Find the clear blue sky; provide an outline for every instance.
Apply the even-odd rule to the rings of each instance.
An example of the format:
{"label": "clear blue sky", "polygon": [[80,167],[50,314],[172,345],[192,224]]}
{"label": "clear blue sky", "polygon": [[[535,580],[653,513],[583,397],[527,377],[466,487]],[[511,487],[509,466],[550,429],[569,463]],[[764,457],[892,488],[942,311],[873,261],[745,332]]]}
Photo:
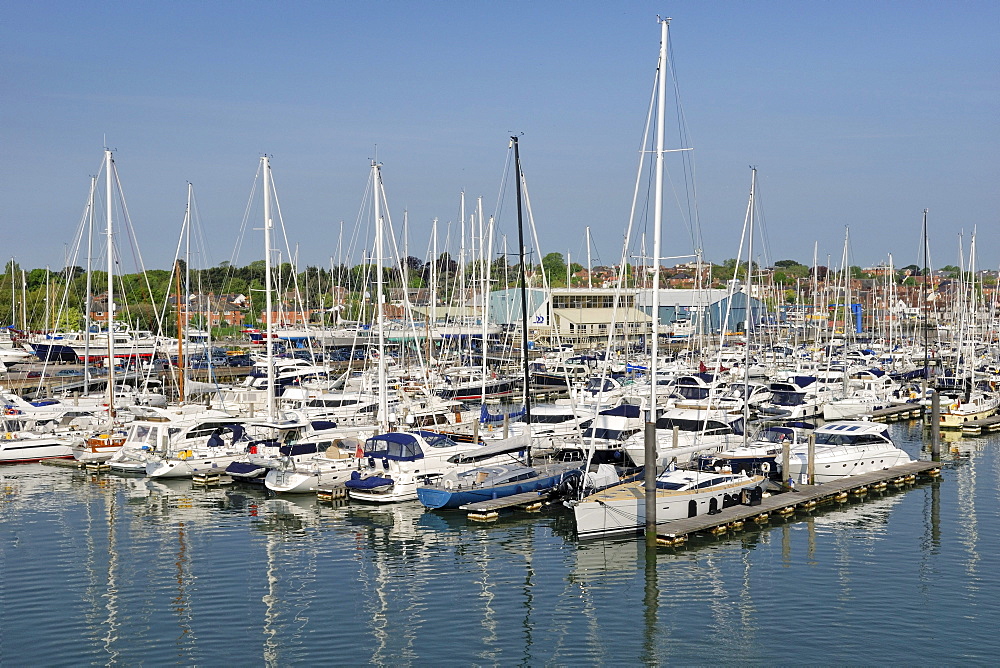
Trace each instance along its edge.
{"label": "clear blue sky", "polygon": [[[958,264],[958,233],[978,227],[979,267],[996,269],[1000,259],[1000,4],[996,2],[602,2],[14,2],[5,4],[2,28],[3,103],[1,107],[3,254],[28,267],[61,267],[106,143],[113,150],[146,266],[168,267],[183,216],[186,182],[194,183],[212,265],[230,258],[261,153],[270,153],[289,239],[300,244],[300,262],[325,265],[336,251],[339,221],[355,221],[376,145],[394,221],[408,210],[412,255],[424,256],[431,219],[456,220],[460,190],[494,204],[511,131],[522,132],[522,154],[543,251],[584,256],[584,227],[591,226],[601,263],[616,263],[629,210],[638,148],[656,64],[659,34],[656,13],[669,15],[675,65],[695,163],[699,210],[706,257],[716,263],[736,255],[752,164],[758,167],[770,258],[810,262],[817,242],[821,261],[839,267],[845,227],[850,226],[850,264],[868,266],[892,256],[897,266],[920,262],[920,211],[929,207],[933,265]],[[668,211],[665,255],[689,253],[692,245]],[[237,260],[241,265],[261,257],[249,235]]]}

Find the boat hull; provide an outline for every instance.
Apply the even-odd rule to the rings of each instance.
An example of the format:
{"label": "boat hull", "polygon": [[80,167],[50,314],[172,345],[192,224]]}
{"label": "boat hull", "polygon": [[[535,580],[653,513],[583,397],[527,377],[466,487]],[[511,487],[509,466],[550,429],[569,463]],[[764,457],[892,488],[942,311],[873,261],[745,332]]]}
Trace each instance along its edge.
{"label": "boat hull", "polygon": [[558,472],[517,481],[508,484],[488,487],[457,489],[450,489],[438,486],[417,488],[417,497],[424,506],[433,509],[456,509],[468,504],[502,498],[529,492],[544,493],[554,489],[567,480],[579,477],[582,473],[579,468],[568,470],[564,468]]}
{"label": "boat hull", "polygon": [[73,454],[71,444],[66,440],[55,438],[12,438],[0,439],[0,464],[9,464],[35,462],[47,459],[64,459],[71,458]]}
{"label": "boat hull", "polygon": [[[637,533],[645,528],[645,498],[644,483],[640,480],[619,485],[584,499],[573,505],[578,537],[582,539]],[[734,498],[739,499],[744,489],[750,491],[762,486],[766,480],[761,476],[756,476],[745,481],[703,490],[675,492],[657,489],[656,498],[656,525],[660,527],[676,520],[703,515],[733,504]]]}

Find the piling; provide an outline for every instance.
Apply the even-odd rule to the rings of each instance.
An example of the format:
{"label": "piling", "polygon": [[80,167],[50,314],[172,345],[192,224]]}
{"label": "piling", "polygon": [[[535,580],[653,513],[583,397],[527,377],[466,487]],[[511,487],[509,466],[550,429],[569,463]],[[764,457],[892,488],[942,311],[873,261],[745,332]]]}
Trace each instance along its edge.
{"label": "piling", "polygon": [[655,546],[657,538],[656,517],[656,457],[657,453],[656,440],[655,417],[654,411],[650,409],[648,420],[645,425],[644,438],[644,448],[645,464],[644,468],[645,506],[645,534],[647,546]]}
{"label": "piling", "polygon": [[936,389],[932,392],[931,405],[930,430],[931,449],[932,461],[940,461],[940,396]]}
{"label": "piling", "polygon": [[789,489],[792,479],[790,473],[790,451],[791,445],[789,441],[784,441],[782,448],[782,485],[786,490]]}
{"label": "piling", "polygon": [[815,453],[816,439],[815,434],[810,434],[808,438],[808,449],[807,474],[808,484],[813,485],[815,484]]}

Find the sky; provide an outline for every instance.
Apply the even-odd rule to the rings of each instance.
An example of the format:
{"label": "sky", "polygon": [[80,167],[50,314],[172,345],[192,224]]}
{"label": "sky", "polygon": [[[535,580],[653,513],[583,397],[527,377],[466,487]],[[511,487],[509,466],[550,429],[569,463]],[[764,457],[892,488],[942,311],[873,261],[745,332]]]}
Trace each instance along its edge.
{"label": "sky", "polygon": [[[846,237],[850,265],[922,264],[921,219],[927,208],[931,263],[937,267],[969,260],[972,231],[976,229],[976,267],[997,270],[1000,258],[1000,2],[558,2],[392,2],[42,2],[6,2],[0,32],[3,102],[0,109],[2,255],[27,267],[64,266],[106,145],[113,150],[137,245],[148,269],[171,265],[184,216],[187,182],[194,184],[204,255],[191,265],[244,264],[263,257],[262,233],[242,224],[261,154],[270,155],[286,236],[299,251],[299,265],[328,265],[342,253],[341,228],[351,235],[362,209],[372,158],[379,161],[394,226],[407,214],[410,256],[426,257],[432,219],[440,219],[441,235],[458,216],[460,192],[493,214],[506,165],[509,136],[517,133],[541,253],[558,252],[583,261],[589,226],[593,264],[616,264],[621,256],[659,49],[658,15],[668,16],[678,101],[666,106],[670,128],[682,112],[686,138],[665,138],[667,148],[689,148],[695,197],[679,207],[671,190],[663,211],[663,256],[684,257],[700,244],[706,259],[719,263],[738,254],[753,164],[757,170],[761,261],[792,259],[840,267]],[[666,159],[671,185],[685,181],[677,153]],[[503,235],[516,230],[512,207],[505,205],[499,224]],[[697,243],[682,214],[697,211]],[[652,239],[643,185],[644,228]]]}

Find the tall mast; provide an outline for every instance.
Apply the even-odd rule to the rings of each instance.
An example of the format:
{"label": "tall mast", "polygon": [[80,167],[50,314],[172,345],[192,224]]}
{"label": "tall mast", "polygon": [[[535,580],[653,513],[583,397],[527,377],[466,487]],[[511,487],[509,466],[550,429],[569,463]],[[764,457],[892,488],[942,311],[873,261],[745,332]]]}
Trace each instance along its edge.
{"label": "tall mast", "polygon": [[[98,176],[92,176],[88,207],[88,237],[85,300],[84,365],[84,395],[89,394],[90,368],[91,315],[92,307],[92,286],[93,238],[95,219],[95,200]],[[11,277],[13,287],[13,270]]]}
{"label": "tall mast", "polygon": [[105,148],[106,180],[106,226],[107,248],[107,325],[106,330],[108,345],[108,378],[107,387],[109,424],[114,415],[114,340],[113,327],[115,306],[114,301],[113,271],[114,263],[112,184],[113,157],[110,150]]}
{"label": "tall mast", "polygon": [[928,338],[929,317],[928,310],[928,306],[927,281],[929,277],[929,259],[928,240],[927,219],[928,209],[924,208],[923,213],[922,230],[923,252],[922,288],[921,293],[922,294],[924,319],[923,328],[923,341],[924,373],[923,392],[922,399],[926,397],[926,392],[929,381]]}
{"label": "tall mast", "polygon": [[388,412],[387,381],[386,374],[384,316],[384,274],[382,266],[384,252],[383,243],[383,218],[381,208],[382,192],[379,164],[373,161],[372,167],[373,192],[375,224],[375,243],[376,305],[376,314],[379,356],[377,361],[379,396],[379,408],[378,419],[380,427],[385,432],[388,428],[389,417]]}
{"label": "tall mast", "polygon": [[523,229],[522,198],[522,174],[519,156],[518,138],[512,135],[511,140],[514,148],[516,183],[516,197],[518,224],[521,319],[521,349],[523,382],[524,386],[525,420],[528,431],[527,464],[531,466],[531,405],[530,388],[528,382],[529,376],[528,342],[528,308],[526,284],[525,247]]}
{"label": "tall mast", "polygon": [[264,223],[265,258],[265,280],[266,342],[267,386],[267,419],[272,422],[275,417],[274,403],[275,391],[275,376],[273,364],[273,343],[272,339],[273,321],[271,262],[271,232],[273,225],[271,214],[271,189],[269,157],[265,155],[261,157],[261,164],[263,176],[264,203],[263,207]]}
{"label": "tall mast", "polygon": [[661,36],[657,78],[656,159],[655,168],[653,267],[651,311],[652,319],[652,334],[650,367],[651,373],[651,390],[644,436],[645,533],[647,545],[655,545],[656,533],[656,441],[655,430],[657,399],[657,374],[660,272],[659,267],[661,252],[662,196],[667,58],[668,28],[670,19],[660,19]]}

